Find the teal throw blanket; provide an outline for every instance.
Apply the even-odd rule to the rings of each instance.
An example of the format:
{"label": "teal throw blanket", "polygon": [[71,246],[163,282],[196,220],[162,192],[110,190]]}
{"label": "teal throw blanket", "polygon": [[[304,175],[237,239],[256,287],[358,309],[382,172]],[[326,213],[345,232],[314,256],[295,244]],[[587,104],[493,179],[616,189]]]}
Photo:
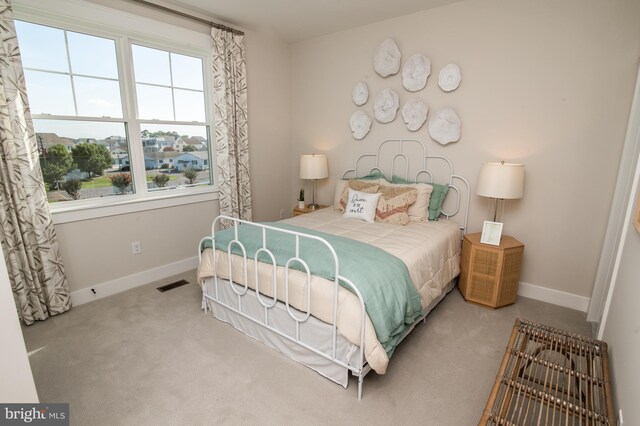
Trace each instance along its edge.
{"label": "teal throw blanket", "polygon": [[[410,325],[423,314],[419,296],[411,281],[407,267],[400,259],[376,247],[350,239],[282,223],[265,223],[269,226],[313,235],[323,238],[334,248],[338,257],[340,275],[354,283],[362,295],[368,314],[376,331],[378,340],[390,357]],[[335,277],[335,265],[330,252],[325,245],[317,241],[301,237],[300,246],[300,256],[308,265],[312,274],[333,281]],[[277,265],[284,266],[289,259],[295,256],[295,236],[286,233],[266,230],[267,247],[275,256]],[[256,251],[262,247],[262,229],[249,225],[240,225],[238,229],[238,239],[244,246],[248,257],[254,259]],[[215,233],[215,248],[226,252],[230,241],[234,239],[234,230],[231,228]],[[261,252],[258,260],[271,263],[270,257]],[[232,247],[232,254],[242,255],[241,251],[236,243]],[[292,262],[291,268],[304,271],[303,267],[297,262]],[[342,286],[351,291],[348,285],[341,282]],[[210,248],[211,241],[205,241]]]}

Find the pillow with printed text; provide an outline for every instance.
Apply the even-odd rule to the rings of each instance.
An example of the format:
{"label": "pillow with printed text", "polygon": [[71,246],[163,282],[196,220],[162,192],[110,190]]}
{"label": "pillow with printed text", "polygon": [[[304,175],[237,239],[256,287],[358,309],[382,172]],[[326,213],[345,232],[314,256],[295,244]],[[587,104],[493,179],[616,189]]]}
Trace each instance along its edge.
{"label": "pillow with printed text", "polygon": [[344,209],[343,217],[346,218],[360,219],[371,223],[375,220],[378,202],[382,194],[380,193],[370,193],[358,191],[349,188],[348,193],[347,202]]}
{"label": "pillow with printed text", "polygon": [[377,193],[380,184],[375,181],[367,181],[352,179],[347,182],[343,189],[342,194],[339,200],[336,204],[335,207],[336,210],[343,212],[347,203],[348,194],[348,190],[350,189],[361,192],[370,193]]}

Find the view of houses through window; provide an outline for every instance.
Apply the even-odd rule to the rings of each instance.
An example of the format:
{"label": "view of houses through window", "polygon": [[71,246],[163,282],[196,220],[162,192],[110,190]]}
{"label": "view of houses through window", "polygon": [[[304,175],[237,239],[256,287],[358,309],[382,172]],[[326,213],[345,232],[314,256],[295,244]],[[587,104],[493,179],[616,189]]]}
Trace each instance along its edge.
{"label": "view of houses through window", "polygon": [[[149,124],[145,126],[141,133],[147,182],[147,186],[149,190],[199,184],[209,184],[209,170],[208,143],[205,126],[174,126],[170,128],[166,126]],[[118,159],[122,170],[127,170],[130,163],[126,155]]]}
{"label": "view of houses through window", "polygon": [[[123,37],[100,37],[17,20],[16,25],[30,104],[40,157],[40,163],[50,203],[137,193],[142,195],[157,191],[211,184],[209,132],[206,122],[203,70],[203,59],[131,43]],[[117,43],[124,43],[131,51],[130,59],[125,55],[118,55]],[[130,73],[119,73],[118,63],[130,69]],[[132,81],[124,81],[120,74],[133,76]],[[138,144],[142,149],[131,152],[132,144]],[[143,189],[135,182],[147,182]],[[123,90],[123,85],[136,90]],[[144,180],[133,178],[144,175]],[[140,129],[134,134],[131,129]]]}

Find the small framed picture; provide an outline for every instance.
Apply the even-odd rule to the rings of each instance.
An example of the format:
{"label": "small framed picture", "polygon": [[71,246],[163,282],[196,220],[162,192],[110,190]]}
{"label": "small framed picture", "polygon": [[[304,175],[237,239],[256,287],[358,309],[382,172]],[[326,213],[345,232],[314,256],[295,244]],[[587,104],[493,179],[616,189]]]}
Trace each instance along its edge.
{"label": "small framed picture", "polygon": [[503,224],[498,222],[484,221],[484,223],[480,242],[486,244],[497,246],[501,245],[500,244],[501,236],[502,232]]}

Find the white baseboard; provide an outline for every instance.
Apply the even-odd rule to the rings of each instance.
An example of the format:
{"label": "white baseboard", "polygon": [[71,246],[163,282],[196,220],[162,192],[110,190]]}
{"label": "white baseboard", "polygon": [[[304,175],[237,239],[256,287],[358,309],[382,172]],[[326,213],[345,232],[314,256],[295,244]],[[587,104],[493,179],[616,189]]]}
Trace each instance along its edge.
{"label": "white baseboard", "polygon": [[520,282],[519,285],[517,294],[520,296],[534,299],[552,304],[557,305],[584,312],[586,312],[589,306],[590,298],[556,290],[548,288]]}
{"label": "white baseboard", "polygon": [[[77,306],[118,293],[168,277],[186,272],[196,268],[198,264],[198,257],[195,256],[155,268],[106,282],[83,289],[75,291],[71,293],[72,305]],[[93,288],[95,293],[91,292]]]}
{"label": "white baseboard", "polygon": [[[87,288],[75,291],[71,293],[72,305],[77,306],[115,294],[171,276],[183,273],[196,268],[198,263],[198,256],[185,259],[172,263],[106,282]],[[588,309],[590,298],[522,282],[519,282],[518,295],[584,312]],[[95,295],[91,290],[95,290]]]}

